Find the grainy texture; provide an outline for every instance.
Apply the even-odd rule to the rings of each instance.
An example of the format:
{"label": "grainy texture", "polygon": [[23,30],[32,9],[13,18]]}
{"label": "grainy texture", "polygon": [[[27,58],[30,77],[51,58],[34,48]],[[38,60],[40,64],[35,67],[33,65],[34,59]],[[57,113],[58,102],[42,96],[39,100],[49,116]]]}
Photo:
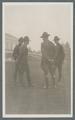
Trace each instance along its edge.
{"label": "grainy texture", "polygon": [[[20,85],[20,82],[17,78],[17,83],[15,86],[13,77],[14,69],[14,63],[10,62],[7,61],[6,64],[6,113],[9,114],[70,114],[70,82],[70,60],[66,59],[65,60],[63,67],[63,75],[61,83],[59,84],[57,80],[56,82],[57,88],[52,88],[52,82],[50,77],[49,82],[49,86],[50,88],[48,90],[43,88],[44,79],[43,77],[43,73],[40,67],[40,57],[36,56],[38,57],[32,56],[34,57],[29,57],[30,68],[32,84],[33,84],[33,87],[31,88],[28,87],[26,78],[24,75],[23,85],[24,85],[23,87],[21,83]],[[37,67],[37,71],[36,69]]]}
{"label": "grainy texture", "polygon": [[[1,4],[0,4],[0,31],[1,31],[0,33],[0,70],[1,72],[0,72],[0,106],[2,105],[2,102],[1,102],[1,96],[3,95],[1,94],[2,91],[1,91],[2,85],[1,85],[1,82],[2,82],[2,71],[1,68],[3,68],[1,67],[2,66],[2,61],[1,61],[2,60],[2,49],[1,49],[2,48],[2,36],[1,36],[2,30],[1,30],[1,25],[3,25],[1,24],[1,18],[2,17],[1,14],[2,14],[2,11],[1,11]],[[22,89],[22,91],[21,92],[28,92],[28,90],[26,88],[25,89],[20,87],[18,91],[18,88],[16,88],[16,92],[18,92],[18,95],[16,96],[21,97],[21,96],[19,96],[19,94],[22,95],[19,92],[20,89]],[[16,2],[17,1],[17,2],[21,2],[24,1],[24,2],[33,2],[32,0],[23,0],[21,1],[21,0],[11,0],[11,2]],[[11,84],[12,83],[12,80],[10,81],[9,88],[7,90],[9,89],[9,90],[11,90],[11,91],[14,90],[14,85],[13,84]],[[51,2],[52,1],[53,2],[53,1],[56,2],[56,0],[50,0],[49,1],[47,0],[47,1],[45,1],[43,0],[43,1],[40,1],[38,0],[38,1],[34,1],[34,2]],[[57,119],[56,118],[48,118],[52,120],[57,120],[60,119],[60,120],[63,120],[63,118],[57,118]],[[33,89],[35,89],[35,93],[40,94],[42,93],[42,89],[40,89],[41,92],[40,93],[37,93],[37,89],[34,88]],[[10,63],[7,63],[8,69],[10,66],[14,66],[12,64],[10,65]],[[67,2],[71,2],[72,0],[63,0],[63,2],[65,1],[65,2],[67,1]],[[13,93],[11,92],[13,94],[13,98],[17,94],[13,92]],[[71,120],[71,118],[65,118],[66,120]],[[10,1],[10,0],[2,0],[6,2],[6,1]],[[58,2],[62,2],[62,0],[58,0]],[[1,107],[0,107],[0,115],[1,115]],[[51,91],[55,91],[51,89],[49,91],[51,90]],[[34,95],[34,92],[33,92],[34,90],[32,90],[32,91]],[[9,98],[12,99],[10,95]],[[8,104],[11,104],[12,105],[12,102]],[[74,85],[75,85],[75,81],[74,81]],[[45,92],[48,92],[50,94],[48,91],[45,91]],[[21,112],[16,110],[17,112]],[[38,81],[38,83],[41,83]],[[75,97],[74,97],[74,100],[75,100]],[[11,93],[9,92],[9,94]],[[20,102],[18,101],[18,103]],[[13,112],[13,110],[11,112]],[[11,118],[9,120],[11,120]],[[74,29],[75,29],[75,26]],[[40,85],[37,85],[40,86]],[[75,93],[75,90],[74,93]],[[13,100],[10,100],[13,101]],[[24,103],[24,100],[23,100]],[[60,88],[62,90],[61,88]],[[16,104],[16,102],[15,103]],[[1,119],[3,119],[1,118]],[[44,119],[46,119],[44,118]],[[75,36],[74,37],[75,37]],[[74,44],[73,44],[74,45]],[[12,71],[11,72],[12,72]],[[9,79],[8,79],[9,80]],[[31,91],[31,90],[30,90]],[[14,94],[13,93],[14,93]],[[17,99],[17,98],[16,98]],[[34,98],[33,98],[34,99]],[[22,102],[22,101],[21,101]],[[75,106],[75,105],[74,105]],[[13,108],[14,109],[14,108]],[[35,109],[35,108],[34,108]],[[27,110],[28,111],[28,110]],[[73,118],[74,119],[74,118]],[[15,119],[16,120],[16,119]],[[20,119],[21,120],[21,119]],[[22,119],[23,120],[23,119]],[[41,120],[42,120],[42,119]]]}

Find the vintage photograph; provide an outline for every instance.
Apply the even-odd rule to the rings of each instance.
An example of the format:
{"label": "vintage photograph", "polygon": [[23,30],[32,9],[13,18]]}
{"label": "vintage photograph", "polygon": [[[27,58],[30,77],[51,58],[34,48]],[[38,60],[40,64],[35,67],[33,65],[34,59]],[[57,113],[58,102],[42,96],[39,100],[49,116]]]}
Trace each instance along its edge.
{"label": "vintage photograph", "polygon": [[2,83],[3,89],[3,117],[72,117],[73,115],[73,3],[71,2],[41,2],[32,3],[28,2],[29,3],[23,2],[4,2],[2,6],[3,17],[2,18],[3,25],[2,26],[3,29],[2,34],[3,40],[2,38],[3,47],[2,45],[3,51],[3,79]]}

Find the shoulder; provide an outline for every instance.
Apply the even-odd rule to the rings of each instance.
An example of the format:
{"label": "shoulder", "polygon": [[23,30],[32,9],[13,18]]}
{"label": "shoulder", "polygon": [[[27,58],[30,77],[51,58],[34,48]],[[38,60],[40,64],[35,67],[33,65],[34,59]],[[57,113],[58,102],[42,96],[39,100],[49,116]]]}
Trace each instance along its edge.
{"label": "shoulder", "polygon": [[56,46],[57,48],[62,49],[63,48],[61,44],[59,42]]}
{"label": "shoulder", "polygon": [[17,51],[18,49],[18,45],[15,46],[13,51]]}
{"label": "shoulder", "polygon": [[48,40],[48,44],[54,46],[55,46],[53,42]]}
{"label": "shoulder", "polygon": [[15,48],[16,50],[19,49],[19,45],[16,45]]}
{"label": "shoulder", "polygon": [[62,50],[64,50],[63,44],[62,46],[61,44],[59,45]]}
{"label": "shoulder", "polygon": [[13,48],[15,49],[19,46],[17,45]]}
{"label": "shoulder", "polygon": [[48,47],[51,49],[55,49],[55,46],[53,42],[49,41],[48,42]]}

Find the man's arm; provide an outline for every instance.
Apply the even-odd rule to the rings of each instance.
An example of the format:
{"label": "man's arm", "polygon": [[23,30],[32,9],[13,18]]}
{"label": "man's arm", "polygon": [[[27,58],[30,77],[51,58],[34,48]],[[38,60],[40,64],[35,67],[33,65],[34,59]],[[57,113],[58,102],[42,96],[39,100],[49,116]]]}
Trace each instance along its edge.
{"label": "man's arm", "polygon": [[16,45],[13,51],[12,57],[13,57],[15,61],[17,58],[17,56],[18,52],[17,54],[18,49],[17,51],[18,47],[17,45]]}
{"label": "man's arm", "polygon": [[63,46],[61,46],[62,52],[62,59],[64,62],[65,56],[65,54]]}

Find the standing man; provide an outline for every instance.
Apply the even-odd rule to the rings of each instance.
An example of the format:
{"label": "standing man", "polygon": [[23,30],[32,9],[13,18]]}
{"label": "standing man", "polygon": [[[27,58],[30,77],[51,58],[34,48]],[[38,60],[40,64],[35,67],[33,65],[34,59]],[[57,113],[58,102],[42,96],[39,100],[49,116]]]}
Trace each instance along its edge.
{"label": "standing man", "polygon": [[28,47],[29,41],[30,41],[28,36],[25,36],[23,40],[24,44],[23,45],[20,49],[20,62],[19,67],[20,71],[19,75],[20,73],[20,81],[22,82],[24,75],[25,71],[26,73],[27,78],[28,82],[28,85],[31,86],[30,74],[28,60],[28,50],[27,45]]}
{"label": "standing man", "polygon": [[56,45],[56,52],[55,63],[56,67],[58,70],[58,72],[59,76],[58,81],[61,81],[62,73],[62,66],[64,61],[65,55],[63,47],[59,42],[60,38],[57,36],[55,36],[54,39],[54,41]]}
{"label": "standing man", "polygon": [[21,36],[18,41],[18,45],[16,45],[13,51],[13,57],[15,61],[15,67],[14,78],[16,82],[17,78],[17,74],[19,73],[19,58],[20,52],[19,54],[20,48],[21,47],[23,42],[23,38]]}
{"label": "standing man", "polygon": [[51,75],[51,77],[53,82],[53,86],[55,86],[55,82],[54,71],[54,62],[55,52],[55,48],[54,44],[50,41],[49,41],[48,37],[49,39],[50,34],[49,34],[46,32],[44,32],[41,37],[43,40],[43,41],[41,45],[41,49],[42,57],[41,66],[44,73],[45,80],[45,84],[44,88],[48,88],[48,71]]}

